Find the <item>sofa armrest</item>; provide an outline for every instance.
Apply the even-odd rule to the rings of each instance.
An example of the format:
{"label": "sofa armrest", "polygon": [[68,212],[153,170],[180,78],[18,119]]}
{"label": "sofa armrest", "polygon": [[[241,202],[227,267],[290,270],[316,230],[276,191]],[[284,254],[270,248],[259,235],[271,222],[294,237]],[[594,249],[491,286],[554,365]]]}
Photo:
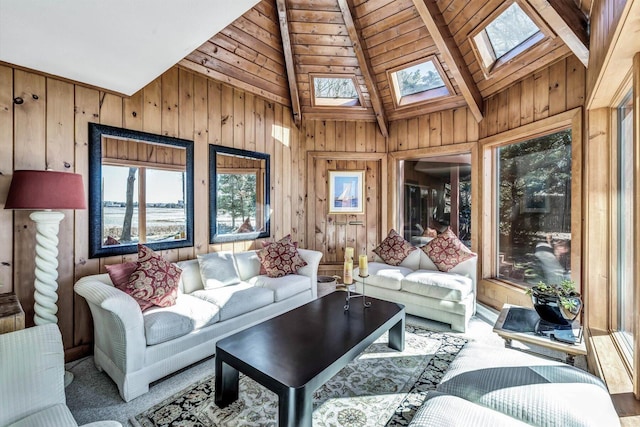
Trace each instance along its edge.
{"label": "sofa armrest", "polygon": [[61,334],[56,324],[46,324],[0,335],[0,397],[0,426],[8,425],[32,414],[54,405],[65,404],[64,381],[64,354]]}
{"label": "sofa armrest", "polygon": [[146,344],[143,314],[139,305],[130,295],[101,280],[101,275],[94,275],[81,278],[74,286],[74,291],[86,299],[92,312],[94,327],[94,338],[95,346],[101,350],[123,373],[139,370],[143,367]]}
{"label": "sofa armrest", "polygon": [[305,276],[310,277],[311,282],[313,299],[317,299],[317,275],[320,262],[323,254],[319,251],[303,249],[298,249],[299,254],[307,264],[307,265],[299,269],[297,274]]}

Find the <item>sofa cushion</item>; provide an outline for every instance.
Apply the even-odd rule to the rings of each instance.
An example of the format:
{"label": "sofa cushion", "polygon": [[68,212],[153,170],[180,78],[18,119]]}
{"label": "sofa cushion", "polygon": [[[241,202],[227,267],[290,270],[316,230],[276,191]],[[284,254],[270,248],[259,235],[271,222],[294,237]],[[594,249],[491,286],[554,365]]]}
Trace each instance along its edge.
{"label": "sofa cushion", "polygon": [[462,301],[472,290],[473,285],[471,279],[457,274],[426,270],[418,270],[406,275],[401,284],[401,290],[416,294],[448,301]]}
{"label": "sofa cushion", "polygon": [[262,275],[261,276],[257,276],[249,280],[249,283],[255,286],[271,289],[274,293],[274,298],[276,302],[284,300],[305,291],[311,289],[310,277],[298,275],[289,275],[277,278],[273,278]]}
{"label": "sofa cushion", "polygon": [[144,313],[145,336],[147,345],[153,345],[174,339],[187,334],[193,331],[217,322],[220,318],[220,308],[216,305],[190,295],[182,294],[177,299],[175,305],[168,307],[155,307],[148,310]]}
{"label": "sofa cushion", "polygon": [[229,251],[222,251],[218,252],[212,252],[207,254],[197,255],[198,262],[200,267],[200,272],[204,289],[213,289],[229,285],[240,283],[241,280],[238,273],[234,258],[233,253]]}
{"label": "sofa cushion", "polygon": [[176,265],[183,270],[181,276],[179,283],[179,291],[189,294],[196,290],[200,290],[204,288],[200,271],[199,261],[196,258],[191,260],[186,260],[177,262]]}
{"label": "sofa cushion", "polygon": [[[410,252],[408,256],[398,265],[407,268],[413,271],[419,269],[422,254],[426,257],[426,255],[420,250],[415,250]],[[374,262],[382,263],[389,266],[391,264],[386,264],[384,260],[376,254],[374,254]],[[438,270],[437,269],[434,265],[434,270]],[[356,274],[356,272],[353,273]]]}
{"label": "sofa cushion", "polygon": [[296,274],[299,268],[303,267],[307,264],[298,253],[297,248],[292,242],[280,241],[270,244],[258,252],[258,256],[261,264],[269,277],[281,277],[290,274]]}
{"label": "sofa cushion", "polygon": [[458,396],[469,401],[488,407],[533,425],[578,426],[619,426],[619,420],[606,387],[600,379],[586,372],[558,361],[549,360],[516,350],[494,347],[472,342],[463,349],[452,363],[437,388],[440,392]]}
{"label": "sofa cushion", "polygon": [[220,322],[257,309],[270,304],[274,302],[274,293],[271,289],[260,287],[255,287],[245,281],[238,284],[210,290],[204,290],[196,291],[191,295],[217,305],[220,309]]}
{"label": "sofa cushion", "polygon": [[434,426],[445,427],[523,427],[529,425],[509,416],[488,408],[470,402],[456,396],[449,395],[433,391],[429,391],[424,402],[418,409],[410,422],[409,427],[430,427]]}
{"label": "sofa cushion", "polygon": [[[370,285],[393,290],[401,290],[401,282],[404,277],[413,272],[413,270],[409,268],[401,266],[392,266],[384,263],[376,262],[372,262],[368,264],[369,276],[366,278],[365,287]],[[362,279],[355,272],[354,275],[355,281],[362,282]]]}
{"label": "sofa cushion", "polygon": [[241,279],[245,281],[260,274],[261,265],[256,251],[249,251],[236,253],[234,255],[238,272]]}
{"label": "sofa cushion", "polygon": [[29,415],[9,425],[9,427],[21,427],[48,426],[63,427],[67,426],[72,427],[77,427],[78,425],[67,405],[60,403],[46,408],[38,412]]}
{"label": "sofa cushion", "polygon": [[388,235],[374,251],[386,264],[395,266],[400,265],[405,258],[412,252],[417,249],[408,242],[393,229],[391,229]]}
{"label": "sofa cushion", "polygon": [[447,272],[460,263],[468,259],[476,256],[460,241],[449,227],[447,230],[421,248],[429,257],[434,263],[440,271]]}
{"label": "sofa cushion", "polygon": [[124,291],[135,298],[151,302],[155,305],[162,307],[166,307],[175,304],[178,292],[178,284],[182,270],[174,264],[165,259],[159,254],[147,247],[139,244],[138,247],[138,259],[136,268],[129,278],[129,281]]}

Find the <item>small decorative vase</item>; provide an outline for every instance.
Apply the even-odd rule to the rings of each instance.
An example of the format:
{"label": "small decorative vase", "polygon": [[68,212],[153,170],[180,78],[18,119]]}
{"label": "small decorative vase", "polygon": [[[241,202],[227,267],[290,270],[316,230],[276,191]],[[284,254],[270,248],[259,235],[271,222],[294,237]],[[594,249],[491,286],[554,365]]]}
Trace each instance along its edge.
{"label": "small decorative vase", "polygon": [[582,301],[579,295],[564,297],[572,302],[572,308],[565,308],[561,303],[558,296],[554,295],[549,295],[537,292],[534,288],[531,294],[533,304],[536,311],[542,320],[555,324],[567,326],[571,324],[577,317],[580,313],[582,308]]}

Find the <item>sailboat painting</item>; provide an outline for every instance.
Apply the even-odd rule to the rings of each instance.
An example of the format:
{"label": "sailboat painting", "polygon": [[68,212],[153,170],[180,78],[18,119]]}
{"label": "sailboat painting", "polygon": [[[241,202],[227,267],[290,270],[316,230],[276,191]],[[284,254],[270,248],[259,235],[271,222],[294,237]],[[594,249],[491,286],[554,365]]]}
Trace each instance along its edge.
{"label": "sailboat painting", "polygon": [[329,171],[329,214],[364,214],[364,202],[363,198],[364,188],[364,171]]}

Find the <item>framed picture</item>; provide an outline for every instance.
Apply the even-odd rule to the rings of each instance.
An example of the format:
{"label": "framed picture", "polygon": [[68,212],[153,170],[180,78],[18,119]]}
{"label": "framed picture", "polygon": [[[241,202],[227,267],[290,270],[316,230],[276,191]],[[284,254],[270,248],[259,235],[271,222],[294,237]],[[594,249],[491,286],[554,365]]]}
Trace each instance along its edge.
{"label": "framed picture", "polygon": [[329,214],[364,214],[364,171],[329,171],[329,195],[328,199],[329,205]]}
{"label": "framed picture", "polygon": [[521,209],[521,213],[547,213],[550,211],[549,198],[545,190],[542,186],[536,186],[535,188],[529,187],[525,188]]}

